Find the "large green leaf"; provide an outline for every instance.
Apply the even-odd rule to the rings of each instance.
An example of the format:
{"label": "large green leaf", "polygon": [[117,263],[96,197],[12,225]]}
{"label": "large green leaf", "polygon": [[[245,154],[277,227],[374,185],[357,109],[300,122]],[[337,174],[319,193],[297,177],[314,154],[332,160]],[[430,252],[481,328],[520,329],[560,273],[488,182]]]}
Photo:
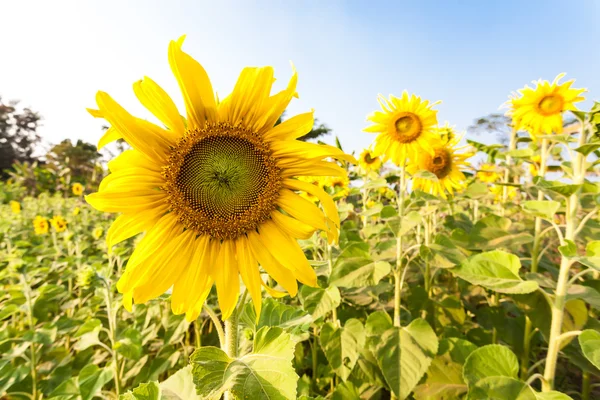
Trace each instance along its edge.
{"label": "large green leaf", "polygon": [[[392,327],[385,330],[381,336],[371,337],[369,341],[388,386],[400,400],[406,399],[427,371],[438,349],[438,341],[434,331],[424,319],[416,319],[406,327]],[[368,329],[369,334],[379,332],[383,326],[384,318],[378,319],[377,327]]]}
{"label": "large green leaf", "polygon": [[150,382],[141,384],[132,391],[126,393],[120,396],[120,400],[161,400],[161,391],[158,382]]}
{"label": "large green leaf", "polygon": [[508,347],[492,344],[480,348],[472,352],[466,359],[463,370],[463,376],[466,382],[470,387],[484,378],[493,377],[499,377],[517,378],[519,369],[518,361],[516,356]]}
{"label": "large green leaf", "polygon": [[333,267],[332,273],[330,277],[330,284],[339,287],[345,287],[349,288],[373,286],[377,284],[382,278],[389,274],[391,267],[389,263],[384,261],[378,261],[376,262],[369,258],[365,257],[338,257]]}
{"label": "large green leaf", "polygon": [[525,201],[522,206],[523,210],[533,215],[541,217],[550,220],[552,220],[554,216],[560,207],[560,203],[556,201],[548,200],[531,200],[529,201]]}
{"label": "large green leaf", "polygon": [[533,178],[533,183],[539,188],[544,190],[553,192],[561,195],[567,197],[573,194],[579,190],[582,185],[578,184],[568,184],[563,182],[557,181],[548,181],[543,178],[538,176]]}
{"label": "large green leaf", "polygon": [[89,364],[80,371],[78,378],[80,392],[82,400],[89,400],[98,395],[102,387],[113,378],[113,371],[111,367],[100,368],[94,364]]}
{"label": "large green leaf", "polygon": [[273,327],[280,327],[291,333],[296,334],[308,330],[312,319],[310,315],[305,311],[299,308],[281,302],[272,298],[267,298],[263,300],[261,313],[257,323],[256,316],[253,304],[250,302],[245,305],[241,318],[242,322],[247,326],[252,328],[256,331],[266,326]]}
{"label": "large green leaf", "polygon": [[195,388],[192,372],[192,366],[188,365],[178,371],[163,382],[160,383],[160,387],[162,395],[161,400],[201,400],[201,397],[196,392],[196,386]]}
{"label": "large green leaf", "polygon": [[339,289],[335,286],[330,286],[326,289],[318,288],[314,288],[304,285],[300,291],[300,296],[304,309],[311,315],[314,320],[324,316],[339,306],[341,299]]}
{"label": "large green leaf", "polygon": [[133,327],[129,327],[119,333],[117,341],[114,345],[114,349],[120,354],[129,359],[137,360],[141,357],[143,349],[142,348],[142,335],[137,329]]}
{"label": "large green leaf", "polygon": [[337,375],[341,377],[343,381],[347,380],[357,361],[361,350],[365,343],[365,330],[361,322],[356,319],[348,319],[343,327],[339,327],[329,322],[323,325],[321,329],[320,340],[321,346],[329,363]]}
{"label": "large green leaf", "polygon": [[292,365],[295,344],[291,339],[289,334],[279,327],[272,328],[264,327],[257,332],[254,339],[252,352],[237,359],[230,358],[227,354],[220,349],[213,347],[202,347],[194,352],[191,357],[192,371],[196,387],[201,398],[217,399],[228,389],[236,398],[245,399],[270,400],[287,400],[296,398],[296,387],[298,378]]}
{"label": "large green leaf", "polygon": [[505,376],[489,376],[480,380],[469,389],[468,400],[537,400],[534,391],[526,383],[514,378]]}
{"label": "large green leaf", "polygon": [[516,294],[533,292],[539,288],[538,282],[532,281],[525,281],[520,278],[519,273],[521,266],[519,258],[512,254],[500,250],[496,250],[475,255],[466,260],[458,266],[449,270],[455,275],[473,284],[482,286],[490,290],[502,293]]}
{"label": "large green leaf", "polygon": [[578,339],[583,353],[588,360],[595,366],[600,369],[600,333],[591,329],[587,329],[580,334]]}
{"label": "large green leaf", "polygon": [[468,356],[478,347],[468,341],[456,338],[449,338],[440,340],[438,353],[428,370],[425,382],[416,388],[414,394],[415,399],[422,400],[456,399],[467,392],[467,386],[463,377],[463,366]]}

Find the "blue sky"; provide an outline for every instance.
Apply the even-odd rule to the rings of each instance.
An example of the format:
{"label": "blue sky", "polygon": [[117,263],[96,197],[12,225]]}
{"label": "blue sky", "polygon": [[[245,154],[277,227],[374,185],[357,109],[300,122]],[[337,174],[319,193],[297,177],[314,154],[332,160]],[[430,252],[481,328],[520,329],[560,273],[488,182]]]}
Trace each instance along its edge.
{"label": "blue sky", "polygon": [[[214,87],[222,96],[230,92],[243,66],[274,65],[277,79],[276,87],[282,87],[291,75],[290,60],[299,72],[299,98],[290,107],[287,116],[314,108],[316,117],[334,129],[347,151],[359,151],[371,143],[373,136],[361,131],[366,125],[365,116],[377,108],[377,93],[400,95],[404,89],[433,101],[443,100],[438,107],[440,123],[447,121],[464,131],[476,117],[495,112],[511,92],[538,78],[552,80],[560,71],[577,80],[575,86],[589,88],[584,108],[600,95],[599,53],[594,44],[599,35],[600,2],[593,1],[406,1],[384,2],[348,1],[205,1],[43,1],[2,2],[4,16],[0,29],[3,45],[0,61],[0,97],[19,100],[44,115],[44,125],[40,132],[46,143],[56,143],[65,138],[82,139],[95,143],[100,136],[100,123],[85,112],[85,107],[93,107],[96,90],[107,91],[133,113],[152,119],[133,96],[132,83],[145,75],[152,77],[168,91],[178,104],[182,105],[176,83],[169,69],[167,57],[168,41],[187,33],[184,49],[202,63],[213,81]],[[493,136],[474,140],[494,142]]]}

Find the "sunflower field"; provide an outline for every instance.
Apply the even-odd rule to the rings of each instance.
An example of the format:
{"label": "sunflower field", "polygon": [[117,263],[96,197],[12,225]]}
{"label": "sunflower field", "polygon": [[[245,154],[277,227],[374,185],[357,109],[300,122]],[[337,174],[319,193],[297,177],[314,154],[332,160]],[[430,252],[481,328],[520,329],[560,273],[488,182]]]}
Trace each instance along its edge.
{"label": "sunflower field", "polygon": [[587,94],[560,75],[552,82],[539,80],[511,94],[505,104],[510,138],[506,144],[476,143],[436,117],[442,105],[402,91],[388,97],[378,96],[379,107],[368,116],[361,135],[372,135],[373,145],[358,154],[347,154],[339,141],[334,145],[296,140],[313,128],[313,112],[280,118],[296,94],[296,70],[283,90],[272,94],[273,68],[244,68],[230,96],[217,98],[205,68],[182,49],[184,38],[170,43],[168,61],[181,90],[186,110],[178,110],[169,94],[148,77],[133,84],[137,98],[159,123],[131,115],[106,92],[98,92],[92,115],[109,125],[97,147],[121,140],[130,147],[105,164],[101,183],[74,179],[67,168],[59,174],[61,184],[52,190],[29,191],[17,172],[0,185],[0,398],[37,400],[296,399],[533,400],[600,399],[600,103],[585,111],[576,106]]}

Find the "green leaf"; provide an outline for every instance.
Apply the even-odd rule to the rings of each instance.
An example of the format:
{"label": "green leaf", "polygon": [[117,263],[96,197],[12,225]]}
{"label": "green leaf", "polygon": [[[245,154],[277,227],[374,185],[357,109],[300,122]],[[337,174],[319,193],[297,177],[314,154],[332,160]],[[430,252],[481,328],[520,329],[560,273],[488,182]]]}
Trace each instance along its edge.
{"label": "green leaf", "polygon": [[391,267],[389,263],[384,261],[374,261],[369,258],[359,257],[338,257],[334,265],[330,278],[330,284],[339,287],[346,287],[351,288],[373,286],[377,284],[381,279],[389,274]]}
{"label": "green leaf", "polygon": [[163,382],[160,383],[160,388],[162,393],[161,400],[201,400],[201,397],[196,392],[192,372],[192,366],[188,365],[178,371]]}
{"label": "green leaf", "polygon": [[247,303],[244,307],[244,311],[241,318],[242,322],[256,331],[266,326],[271,327],[280,327],[293,334],[298,334],[308,329],[312,319],[304,310],[298,308],[281,302],[272,298],[266,298],[263,301],[260,317],[257,324],[254,307],[252,303]]}
{"label": "green leaf", "polygon": [[427,377],[424,383],[416,387],[414,394],[415,399],[420,400],[457,399],[467,392],[467,386],[463,378],[463,366],[468,356],[477,349],[477,346],[468,341],[456,338],[449,338],[440,340],[438,352],[427,372]]}
{"label": "green leaf", "polygon": [[600,310],[600,292],[589,286],[578,285],[572,284],[569,288],[567,292],[567,300],[576,299],[580,299],[591,305],[593,307]]}
{"label": "green leaf", "polygon": [[540,200],[542,201],[535,200],[531,200],[523,202],[523,210],[533,215],[547,219],[552,220],[554,216],[560,207],[561,204],[559,202],[550,200]]}
{"label": "green leaf", "polygon": [[559,252],[565,257],[569,258],[573,258],[577,256],[577,247],[575,243],[573,241],[566,239],[565,244],[558,247]]}
{"label": "green leaf", "polygon": [[82,400],[90,400],[95,396],[97,396],[104,385],[108,382],[113,379],[113,370],[108,367],[102,369],[93,364],[89,364],[80,371],[78,378],[79,384],[79,389]]}
{"label": "green leaf", "polygon": [[600,333],[591,329],[587,329],[582,332],[579,336],[578,340],[582,351],[586,358],[595,366],[600,369]]}
{"label": "green leaf", "polygon": [[98,319],[93,318],[88,320],[82,325],[79,328],[75,334],[74,337],[79,337],[85,334],[92,332],[97,332],[101,330],[102,324],[100,320]]}
{"label": "green leaf", "polygon": [[600,257],[600,241],[590,241],[586,246],[586,256],[591,257]]}
{"label": "green leaf", "polygon": [[573,194],[579,190],[583,185],[568,184],[558,181],[547,181],[541,177],[537,176],[533,178],[533,182],[538,188],[556,193],[561,195],[567,197]]}
{"label": "green leaf", "polygon": [[439,268],[452,268],[464,261],[466,258],[465,254],[455,245],[449,237],[440,234],[436,236],[434,242],[428,246],[422,245],[420,249],[420,254],[422,258],[426,260],[432,265]]}
{"label": "green leaf", "polygon": [[121,354],[126,358],[134,360],[137,360],[141,357],[143,349],[142,348],[142,335],[136,328],[130,327],[121,332],[118,336],[118,340],[114,345],[114,350]]}
{"label": "green leaf", "polygon": [[11,316],[19,311],[19,307],[15,304],[9,304],[7,305],[2,307],[0,311],[0,321],[5,319]]}
{"label": "green leaf", "polygon": [[580,153],[586,156],[595,151],[596,150],[600,149],[600,143],[588,143],[574,149],[575,151]]}
{"label": "green leaf", "polygon": [[228,389],[236,398],[245,399],[270,400],[287,400],[296,398],[296,387],[298,378],[292,365],[294,354],[295,343],[291,340],[290,335],[281,328],[274,328],[264,327],[257,332],[254,339],[252,353],[248,354],[237,359],[230,358],[220,349],[213,347],[202,347],[194,352],[191,357],[192,371],[198,395],[202,398],[217,399]]}
{"label": "green leaf", "polygon": [[465,197],[473,199],[479,199],[489,194],[489,190],[488,186],[484,183],[478,181],[474,181],[476,182],[471,183],[464,192]]}
{"label": "green leaf", "polygon": [[359,392],[355,385],[351,382],[342,382],[341,384],[337,385],[332,395],[331,400],[362,400]]}
{"label": "green leaf", "polygon": [[382,219],[385,219],[395,217],[398,215],[396,208],[392,206],[388,205],[387,205],[382,208],[380,215]]}
{"label": "green leaf", "polygon": [[469,388],[468,400],[475,400],[537,400],[534,391],[525,383],[515,378],[504,376],[490,376],[482,379]]}
{"label": "green leaf", "polygon": [[534,154],[533,150],[530,148],[524,148],[522,149],[516,149],[508,151],[505,154],[508,156],[515,158],[529,158],[533,156]]}
{"label": "green leaf", "polygon": [[466,382],[469,386],[474,385],[484,378],[495,377],[502,377],[517,378],[519,369],[518,361],[516,356],[508,347],[492,344],[480,348],[472,352],[468,357],[465,362],[463,370],[463,376]]}
{"label": "green leaf", "polygon": [[426,372],[438,349],[438,341],[435,333],[426,321],[422,319],[415,319],[406,327],[393,327],[386,330],[381,336],[370,338],[369,342],[389,387],[400,400],[406,399]]}
{"label": "green leaf", "polygon": [[330,286],[326,289],[318,288],[314,288],[304,285],[300,291],[300,296],[304,309],[311,314],[312,318],[316,320],[324,316],[340,305],[341,299],[340,292],[336,286]]}
{"label": "green leaf", "polygon": [[161,393],[159,385],[157,382],[150,382],[141,384],[136,388],[132,391],[120,396],[119,400],[161,400]]}
{"label": "green leaf", "polygon": [[512,254],[498,250],[473,255],[458,266],[449,270],[455,275],[473,284],[482,286],[488,289],[501,293],[531,293],[539,288],[538,282],[533,281],[525,281],[520,278],[519,271],[521,264],[519,258]]}
{"label": "green leaf", "polygon": [[361,350],[365,343],[365,329],[360,321],[352,318],[346,321],[344,327],[338,327],[329,322],[323,325],[320,336],[320,343],[326,357],[336,374],[341,377],[343,381],[347,380],[357,361]]}
{"label": "green leaf", "polygon": [[401,221],[401,225],[397,229],[393,230],[400,236],[404,235],[413,229],[422,222],[422,218],[421,214],[415,211],[411,211],[405,215]]}

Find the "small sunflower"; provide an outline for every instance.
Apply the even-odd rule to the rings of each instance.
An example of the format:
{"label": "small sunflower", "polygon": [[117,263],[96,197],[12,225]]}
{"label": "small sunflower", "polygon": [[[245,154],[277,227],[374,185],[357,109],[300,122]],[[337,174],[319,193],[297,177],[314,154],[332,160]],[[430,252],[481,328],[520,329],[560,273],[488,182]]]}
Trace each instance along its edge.
{"label": "small sunflower", "polygon": [[48,233],[49,229],[49,223],[47,219],[43,217],[38,215],[33,221],[34,230],[35,234],[39,235],[43,235]]}
{"label": "small sunflower", "polygon": [[15,201],[10,201],[10,207],[13,213],[15,214],[19,214],[21,211],[21,206],[19,202]]}
{"label": "small sunflower", "polygon": [[324,186],[329,187],[333,190],[333,196],[337,199],[342,198],[347,196],[349,192],[349,180],[347,176],[334,176],[324,181]]}
{"label": "small sunflower", "polygon": [[368,149],[364,149],[360,155],[358,160],[358,164],[361,169],[365,171],[378,171],[382,164],[381,158],[374,156],[372,150]]}
{"label": "small sunflower", "polygon": [[72,215],[75,216],[79,215],[81,210],[80,207],[75,207],[72,212]]}
{"label": "small sunflower", "polygon": [[84,190],[84,186],[80,183],[74,183],[72,186],[72,193],[76,196],[80,196],[83,194]]}
{"label": "small sunflower", "polygon": [[[493,194],[495,203],[499,203],[503,200],[504,188],[505,186],[501,185],[492,185],[490,188],[490,192]],[[518,193],[517,188],[513,186],[506,186],[507,189],[507,199],[510,200],[514,200],[516,197]]]}
{"label": "small sunflower", "polygon": [[383,111],[376,111],[367,118],[375,124],[368,127],[363,131],[379,134],[375,140],[373,156],[383,156],[383,161],[392,160],[396,165],[403,166],[407,158],[417,159],[423,154],[434,155],[434,148],[440,137],[436,134],[437,118],[437,111],[432,109],[435,104],[414,95],[410,96],[405,90],[400,99],[390,95],[389,101],[380,95],[378,99]]}
{"label": "small sunflower", "polygon": [[414,162],[410,163],[407,167],[407,170],[412,176],[419,171],[427,171],[434,174],[438,180],[418,177],[413,178],[412,188],[424,191],[425,192],[447,198],[446,191],[452,195],[456,190],[464,189],[466,177],[462,171],[468,167],[467,159],[473,155],[470,153],[458,153],[456,147],[461,138],[455,137],[445,143],[441,141],[439,145],[434,148],[434,154],[432,155],[425,153]]}
{"label": "small sunflower", "polygon": [[50,221],[51,224],[55,231],[60,233],[61,232],[65,231],[67,227],[67,222],[63,217],[59,216],[54,216]]}
{"label": "small sunflower", "polygon": [[564,73],[558,75],[552,83],[544,80],[533,81],[534,88],[527,86],[519,90],[517,94],[512,95],[507,103],[510,108],[506,115],[511,116],[516,129],[524,129],[534,136],[554,133],[559,134],[563,132],[563,125],[562,112],[570,110],[577,110],[575,103],[583,101],[584,97],[580,96],[587,89],[572,89],[573,80],[559,84],[559,80],[564,77]]}
{"label": "small sunflower", "polygon": [[[124,296],[124,305],[130,311],[132,302],[142,303],[159,296],[172,287],[171,307],[175,314],[185,313],[188,320],[196,320],[214,283],[223,319],[227,319],[235,308],[239,297],[240,277],[251,296],[258,316],[261,308],[261,279],[259,265],[291,295],[297,295],[298,281],[311,286],[317,285],[316,275],[296,240],[309,238],[317,228],[326,232],[329,242],[337,241],[339,233],[339,216],[333,200],[318,186],[295,178],[301,176],[346,176],[346,171],[327,159],[331,157],[353,162],[357,160],[334,147],[295,140],[311,130],[314,122],[313,113],[300,114],[274,126],[296,93],[297,76],[295,71],[285,90],[271,95],[274,72],[272,67],[244,68],[230,96],[218,102],[205,69],[182,49],[183,37],[169,44],[169,62],[183,95],[187,118],[181,116],[173,101],[163,89],[147,77],[133,84],[139,101],[164,124],[164,128],[131,115],[103,91],[96,98],[99,110],[90,110],[92,115],[106,119],[111,125],[100,145],[122,137],[133,147],[109,163],[111,174],[104,178],[98,192],[85,197],[93,207],[106,212],[121,212],[107,233],[108,247],[141,232],[147,232],[129,259],[124,275],[118,281],[117,288]],[[297,193],[306,192],[317,197],[325,212]]]}
{"label": "small sunflower", "polygon": [[501,178],[501,174],[499,173],[495,164],[482,164],[477,171],[476,176],[481,182],[488,183],[493,183],[497,181]]}
{"label": "small sunflower", "polygon": [[92,235],[94,238],[95,239],[97,240],[101,238],[104,232],[104,230],[100,227],[98,227],[93,230]]}

